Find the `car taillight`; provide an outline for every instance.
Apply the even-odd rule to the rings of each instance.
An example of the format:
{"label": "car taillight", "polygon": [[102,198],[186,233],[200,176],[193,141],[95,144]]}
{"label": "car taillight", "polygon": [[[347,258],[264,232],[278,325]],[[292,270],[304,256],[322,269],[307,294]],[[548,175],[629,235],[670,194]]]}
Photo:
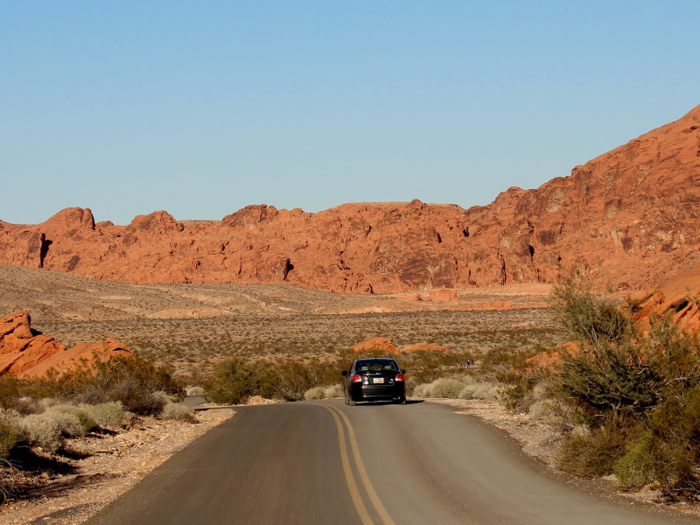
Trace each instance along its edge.
{"label": "car taillight", "polygon": [[354,383],[358,383],[362,382],[362,378],[360,375],[356,374],[352,376],[352,382]]}
{"label": "car taillight", "polygon": [[397,374],[395,377],[395,381],[399,381],[403,382],[404,380],[404,375],[402,374]]}

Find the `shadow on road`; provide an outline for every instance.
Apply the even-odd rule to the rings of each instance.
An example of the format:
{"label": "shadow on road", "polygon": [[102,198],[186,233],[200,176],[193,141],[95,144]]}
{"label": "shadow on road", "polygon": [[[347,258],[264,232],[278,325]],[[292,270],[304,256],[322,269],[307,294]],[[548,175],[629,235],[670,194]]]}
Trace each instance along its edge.
{"label": "shadow on road", "polygon": [[[391,405],[397,404],[391,401],[359,402],[359,400],[355,406],[360,407],[376,406]],[[424,402],[424,400],[407,400],[406,405],[418,404]]]}

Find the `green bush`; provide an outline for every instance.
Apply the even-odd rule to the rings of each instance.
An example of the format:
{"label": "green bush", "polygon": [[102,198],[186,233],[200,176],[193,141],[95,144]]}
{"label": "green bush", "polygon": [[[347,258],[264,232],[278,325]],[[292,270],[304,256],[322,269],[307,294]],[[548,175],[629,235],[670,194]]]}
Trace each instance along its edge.
{"label": "green bush", "polygon": [[108,392],[108,396],[113,400],[121,403],[125,410],[141,415],[156,415],[160,413],[167,403],[167,400],[155,392],[150,391],[135,379],[131,377],[126,377],[120,382],[114,385]]}
{"label": "green bush", "polygon": [[613,473],[617,461],[628,452],[630,428],[625,422],[615,421],[607,426],[588,431],[573,432],[564,439],[556,456],[557,466],[564,471],[577,476],[588,478],[607,476]]}
{"label": "green bush", "polygon": [[697,499],[700,495],[700,340],[697,334],[689,334],[679,329],[670,315],[651,317],[648,329],[644,334],[634,325],[633,316],[637,306],[631,301],[613,311],[612,304],[593,297],[590,288],[570,279],[555,289],[555,305],[560,321],[578,340],[576,351],[564,354],[558,373],[553,379],[552,392],[560,403],[570,406],[567,415],[571,426],[584,423],[592,428],[590,435],[573,434],[563,441],[558,460],[560,467],[571,473],[588,477],[615,473],[621,489],[629,490],[652,484],[659,488],[668,499]]}
{"label": "green bush", "polygon": [[0,458],[4,459],[8,458],[12,450],[21,440],[21,431],[7,422],[0,420]]}
{"label": "green bush", "polygon": [[117,401],[122,403],[125,409],[140,415],[154,415],[159,413],[167,402],[156,392],[161,392],[181,400],[184,396],[184,385],[172,377],[168,370],[136,355],[127,357],[119,357],[106,361],[97,361],[88,366],[61,375],[51,370],[46,380],[38,383],[36,389],[40,391],[40,397],[53,397],[74,400],[90,404],[100,404],[110,401]]}
{"label": "green bush", "polygon": [[279,361],[274,363],[264,360],[245,362],[236,358],[230,358],[216,366],[204,387],[207,399],[215,403],[234,404],[244,404],[250,396],[260,396],[267,399],[302,400],[308,390],[337,382],[340,378],[340,371],[344,369],[339,362],[322,362],[315,360],[305,363],[294,361]]}
{"label": "green bush", "polygon": [[621,311],[613,300],[598,297],[593,294],[591,285],[578,276],[570,275],[565,277],[553,288],[550,301],[554,313],[554,317],[576,340],[591,341],[619,341],[625,337],[632,325],[625,311]]}

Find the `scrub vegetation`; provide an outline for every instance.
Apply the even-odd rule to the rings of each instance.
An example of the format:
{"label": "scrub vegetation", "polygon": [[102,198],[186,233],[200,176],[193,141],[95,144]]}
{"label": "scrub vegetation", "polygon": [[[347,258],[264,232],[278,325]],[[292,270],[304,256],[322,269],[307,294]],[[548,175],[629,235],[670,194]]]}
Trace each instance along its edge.
{"label": "scrub vegetation", "polygon": [[576,350],[564,353],[560,366],[551,383],[552,395],[564,408],[571,431],[563,443],[559,456],[559,464],[562,469],[586,477],[615,474],[621,489],[631,490],[649,486],[660,489],[668,500],[697,499],[700,493],[700,340],[696,334],[688,334],[675,325],[671,316],[653,318],[647,330],[643,331],[633,322],[636,306],[631,300],[618,307],[607,300],[594,297],[589,286],[576,278],[569,278],[556,288],[553,294],[556,316],[576,341]]}
{"label": "scrub vegetation", "polygon": [[91,367],[84,366],[79,370],[63,374],[52,373],[43,380],[24,380],[0,376],[0,460],[7,468],[0,469],[0,501],[16,490],[16,476],[12,476],[12,469],[37,462],[28,458],[27,454],[70,455],[72,451],[64,449],[67,439],[118,429],[138,417],[151,417],[193,422],[191,411],[177,402],[184,396],[183,385],[171,376],[167,369],[137,356],[127,358],[117,358],[107,362],[96,362]]}
{"label": "scrub vegetation", "polygon": [[684,332],[673,321],[671,316],[653,318],[644,331],[635,323],[636,305],[631,299],[621,304],[608,298],[594,295],[589,285],[577,277],[568,277],[553,289],[552,302],[555,318],[566,329],[573,344],[558,349],[558,357],[551,365],[537,367],[523,360],[513,363],[509,372],[498,374],[500,399],[509,407],[528,412],[535,419],[543,420],[560,429],[564,436],[557,458],[559,468],[574,475],[589,478],[614,475],[620,490],[631,491],[646,487],[658,490],[667,501],[697,500],[700,495],[700,341],[697,335]]}

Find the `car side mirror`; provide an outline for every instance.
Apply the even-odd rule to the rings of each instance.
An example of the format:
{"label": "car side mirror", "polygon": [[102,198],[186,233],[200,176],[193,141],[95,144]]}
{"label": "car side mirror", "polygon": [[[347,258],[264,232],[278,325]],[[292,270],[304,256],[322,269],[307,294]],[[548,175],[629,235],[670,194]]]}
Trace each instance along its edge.
{"label": "car side mirror", "polygon": [[346,377],[348,374],[348,372],[343,370],[342,372],[341,370],[341,376]]}
{"label": "car side mirror", "polygon": [[406,373],[405,369],[401,369],[399,370],[401,374],[405,374]]}

